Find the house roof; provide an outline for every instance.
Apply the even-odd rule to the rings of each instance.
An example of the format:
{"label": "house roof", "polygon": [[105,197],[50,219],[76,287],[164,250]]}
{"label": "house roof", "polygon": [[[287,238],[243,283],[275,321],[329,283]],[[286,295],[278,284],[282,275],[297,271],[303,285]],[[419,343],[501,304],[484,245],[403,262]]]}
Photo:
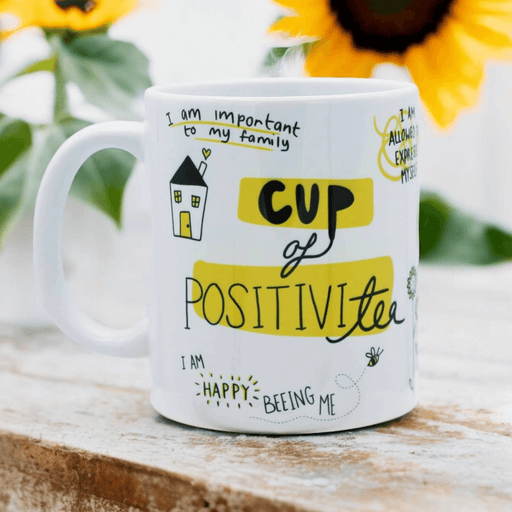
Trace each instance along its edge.
{"label": "house roof", "polygon": [[207,187],[207,185],[203,179],[198,169],[193,162],[191,158],[187,156],[174,175],[170,181],[171,184],[184,185],[193,185]]}

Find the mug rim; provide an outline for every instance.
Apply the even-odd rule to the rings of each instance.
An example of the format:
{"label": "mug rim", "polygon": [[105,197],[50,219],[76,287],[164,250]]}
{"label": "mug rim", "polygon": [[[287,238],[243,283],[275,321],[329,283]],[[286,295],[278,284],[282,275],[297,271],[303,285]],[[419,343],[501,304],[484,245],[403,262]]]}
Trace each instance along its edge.
{"label": "mug rim", "polygon": [[[418,88],[414,83],[405,81],[370,78],[340,77],[317,77],[271,78],[266,77],[262,78],[194,81],[149,87],[144,94],[146,98],[165,98],[214,101],[225,100],[236,102],[279,102],[331,100],[342,100],[346,101],[362,98],[389,98],[409,92],[418,93]],[[217,93],[224,87],[243,89],[249,87],[278,87],[284,89],[291,86],[303,86],[311,83],[312,90],[311,94],[256,95],[252,94],[240,95]],[[360,87],[368,87],[372,89],[352,92],[315,93],[315,86],[338,85],[352,85]],[[203,92],[195,93],[194,90],[203,90],[212,88],[212,92]]]}

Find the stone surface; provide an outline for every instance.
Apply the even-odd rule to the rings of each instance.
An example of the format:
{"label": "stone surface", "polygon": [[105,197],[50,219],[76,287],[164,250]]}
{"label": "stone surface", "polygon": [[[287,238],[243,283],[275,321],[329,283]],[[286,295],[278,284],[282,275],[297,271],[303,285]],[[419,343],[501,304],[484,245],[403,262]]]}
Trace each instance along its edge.
{"label": "stone surface", "polygon": [[420,404],[413,412],[398,420],[369,428],[332,434],[297,436],[255,436],[221,433],[188,427],[168,420],[157,414],[149,404],[150,368],[146,360],[121,360],[85,352],[56,330],[39,331],[0,327],[0,512],[74,511],[222,512],[235,511],[437,511],[512,511],[512,264],[493,267],[473,269],[423,267],[420,273]]}

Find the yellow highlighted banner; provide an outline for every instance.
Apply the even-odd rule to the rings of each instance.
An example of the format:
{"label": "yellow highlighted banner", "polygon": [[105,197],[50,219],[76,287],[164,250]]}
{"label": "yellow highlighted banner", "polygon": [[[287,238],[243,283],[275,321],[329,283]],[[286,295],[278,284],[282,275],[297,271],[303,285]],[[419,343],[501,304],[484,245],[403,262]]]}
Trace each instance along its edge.
{"label": "yellow highlighted banner", "polygon": [[193,277],[186,278],[186,296],[187,328],[193,329],[196,321],[192,312],[212,325],[219,325],[251,332],[270,335],[343,338],[368,334],[376,334],[385,330],[392,320],[399,324],[396,302],[392,302],[393,284],[393,264],[390,256],[373,259],[342,263],[298,266],[286,279],[280,277],[281,267],[245,266],[219,264],[197,261],[194,266]]}
{"label": "yellow highlighted banner", "polygon": [[[336,217],[336,228],[345,228],[367,226],[372,222],[374,213],[373,182],[372,178],[336,180],[327,179],[243,178],[240,183],[238,210],[238,219],[248,223],[266,226],[313,229],[328,229],[330,213]],[[347,206],[336,203],[336,190],[349,189],[344,193],[353,195],[353,202]]]}

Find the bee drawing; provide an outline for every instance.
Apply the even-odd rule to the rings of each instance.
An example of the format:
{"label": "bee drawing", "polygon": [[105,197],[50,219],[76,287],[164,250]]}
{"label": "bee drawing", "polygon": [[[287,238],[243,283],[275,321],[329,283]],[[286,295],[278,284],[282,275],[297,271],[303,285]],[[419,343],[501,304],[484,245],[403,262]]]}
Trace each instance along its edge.
{"label": "bee drawing", "polygon": [[368,365],[368,366],[372,367],[376,365],[378,363],[380,355],[383,353],[383,349],[377,348],[377,350],[376,351],[374,347],[372,347],[369,352],[365,353],[366,357],[370,359]]}

